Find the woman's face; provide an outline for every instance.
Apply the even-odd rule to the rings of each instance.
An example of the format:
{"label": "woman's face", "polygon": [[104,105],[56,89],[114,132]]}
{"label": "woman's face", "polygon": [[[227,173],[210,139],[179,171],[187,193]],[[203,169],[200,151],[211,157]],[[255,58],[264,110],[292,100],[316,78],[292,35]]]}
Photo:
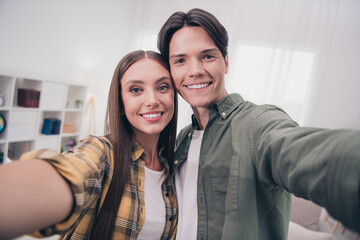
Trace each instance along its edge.
{"label": "woman's face", "polygon": [[161,131],[165,128],[172,118],[174,111],[174,91],[171,80],[169,71],[154,59],[146,58],[136,62],[126,71],[121,80],[121,89],[122,98],[125,110],[125,114],[132,127],[136,139],[141,139],[142,136],[147,135],[155,135],[159,136]]}

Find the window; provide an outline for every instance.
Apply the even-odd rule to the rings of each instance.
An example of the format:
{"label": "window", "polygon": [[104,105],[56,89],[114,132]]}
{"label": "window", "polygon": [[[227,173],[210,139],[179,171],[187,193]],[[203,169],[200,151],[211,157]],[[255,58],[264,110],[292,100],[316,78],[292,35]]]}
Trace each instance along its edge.
{"label": "window", "polygon": [[314,57],[313,52],[271,47],[265,46],[245,44],[240,44],[234,56],[234,62],[230,62],[231,66],[228,80],[226,81],[227,89],[240,93],[245,99],[258,104],[268,103],[277,105],[284,109],[294,120],[300,122],[306,98],[307,92],[311,78],[311,74]]}

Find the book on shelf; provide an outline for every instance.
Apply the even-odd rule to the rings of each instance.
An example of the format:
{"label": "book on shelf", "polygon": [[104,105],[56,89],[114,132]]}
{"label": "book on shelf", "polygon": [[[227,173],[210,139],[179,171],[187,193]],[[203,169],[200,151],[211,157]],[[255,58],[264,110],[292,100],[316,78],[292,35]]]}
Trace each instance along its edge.
{"label": "book on shelf", "polygon": [[32,89],[25,89],[19,88],[18,91],[18,106],[38,108],[39,106],[40,95],[40,91]]}
{"label": "book on shelf", "polygon": [[64,123],[62,133],[75,133],[76,131],[76,127],[72,124],[68,123]]}
{"label": "book on shelf", "polygon": [[60,133],[61,120],[59,120],[55,118],[45,118],[43,124],[41,133],[43,134],[50,135],[55,135]]}

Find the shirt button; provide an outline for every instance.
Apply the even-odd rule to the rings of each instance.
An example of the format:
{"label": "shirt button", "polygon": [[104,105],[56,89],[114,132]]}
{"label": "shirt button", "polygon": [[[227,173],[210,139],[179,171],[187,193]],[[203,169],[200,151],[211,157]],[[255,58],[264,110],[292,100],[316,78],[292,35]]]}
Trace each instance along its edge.
{"label": "shirt button", "polygon": [[175,159],[174,164],[178,164],[178,160],[176,160]]}
{"label": "shirt button", "polygon": [[224,112],[220,113],[223,115],[221,116],[226,116],[226,113]]}

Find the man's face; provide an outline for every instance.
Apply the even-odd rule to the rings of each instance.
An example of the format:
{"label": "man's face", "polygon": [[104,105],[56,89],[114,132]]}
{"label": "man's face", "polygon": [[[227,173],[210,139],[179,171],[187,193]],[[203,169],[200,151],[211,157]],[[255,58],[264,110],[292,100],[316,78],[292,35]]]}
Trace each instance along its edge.
{"label": "man's face", "polygon": [[177,31],[173,36],[170,42],[169,51],[169,61],[171,69],[171,73],[175,83],[178,93],[193,107],[199,107],[208,108],[213,104],[224,98],[227,94],[224,83],[224,76],[228,70],[228,56],[224,59],[216,45],[203,28],[195,26],[197,27],[185,27]]}

